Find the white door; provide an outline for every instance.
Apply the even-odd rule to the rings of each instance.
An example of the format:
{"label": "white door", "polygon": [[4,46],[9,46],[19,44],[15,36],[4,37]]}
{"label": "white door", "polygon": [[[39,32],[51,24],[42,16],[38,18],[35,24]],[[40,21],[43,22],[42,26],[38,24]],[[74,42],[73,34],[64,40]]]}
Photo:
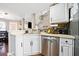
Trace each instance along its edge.
{"label": "white door", "polygon": [[24,35],[23,44],[23,52],[24,56],[31,55],[31,44],[30,46],[31,40],[31,36],[29,35]]}
{"label": "white door", "polygon": [[16,45],[15,49],[16,47],[15,54],[17,56],[23,56],[23,36],[16,36]]}

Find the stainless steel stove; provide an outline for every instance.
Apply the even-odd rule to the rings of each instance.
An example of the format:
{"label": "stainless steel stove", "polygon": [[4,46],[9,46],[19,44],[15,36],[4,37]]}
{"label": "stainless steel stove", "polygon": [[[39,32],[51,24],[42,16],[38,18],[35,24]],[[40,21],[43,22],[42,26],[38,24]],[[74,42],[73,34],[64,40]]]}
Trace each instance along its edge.
{"label": "stainless steel stove", "polygon": [[0,31],[0,42],[8,43],[8,32],[6,31]]}

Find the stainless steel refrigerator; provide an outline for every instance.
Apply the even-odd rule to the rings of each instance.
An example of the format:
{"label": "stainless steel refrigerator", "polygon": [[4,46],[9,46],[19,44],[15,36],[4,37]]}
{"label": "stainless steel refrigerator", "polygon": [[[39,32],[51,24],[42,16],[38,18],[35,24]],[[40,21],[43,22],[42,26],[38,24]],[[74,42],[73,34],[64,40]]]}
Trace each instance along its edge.
{"label": "stainless steel refrigerator", "polygon": [[74,54],[75,56],[79,56],[79,4],[76,5],[78,5],[78,9],[76,13],[76,15],[75,13],[71,22],[70,20],[70,34],[75,36],[76,37],[74,41]]}

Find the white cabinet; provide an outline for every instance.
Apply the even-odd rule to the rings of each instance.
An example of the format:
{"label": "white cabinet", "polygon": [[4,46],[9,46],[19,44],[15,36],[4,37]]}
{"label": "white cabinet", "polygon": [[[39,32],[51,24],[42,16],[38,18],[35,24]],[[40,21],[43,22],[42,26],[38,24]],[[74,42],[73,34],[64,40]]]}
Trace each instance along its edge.
{"label": "white cabinet", "polygon": [[32,55],[37,54],[41,53],[40,52],[40,36],[38,35],[34,35],[32,39],[33,43],[32,50]]}
{"label": "white cabinet", "polygon": [[22,35],[16,34],[18,35],[11,35],[10,33],[9,40],[9,53],[11,53],[11,55],[18,56],[25,56],[39,54],[41,52],[41,48],[40,43],[41,45],[40,36],[41,35],[35,34],[26,34]]}
{"label": "white cabinet", "polygon": [[68,16],[68,9],[67,4],[61,3],[62,4],[57,4],[53,6],[50,7],[50,23],[59,23],[68,22],[69,21]]}
{"label": "white cabinet", "polygon": [[9,35],[9,54],[13,55],[14,56],[22,56],[23,54],[23,36],[21,35],[17,35],[17,36],[10,34]]}
{"label": "white cabinet", "polygon": [[16,36],[15,39],[16,37],[15,42],[15,55],[18,56],[22,56],[23,54],[23,36],[22,35],[20,36]]}
{"label": "white cabinet", "polygon": [[61,56],[72,56],[72,46],[61,46],[61,51],[62,49],[61,53]]}
{"label": "white cabinet", "polygon": [[24,35],[23,44],[24,48],[23,46],[24,50],[24,54],[25,56],[28,55],[33,55],[41,53],[40,52],[40,35],[36,34],[31,34],[27,35],[28,34]]}
{"label": "white cabinet", "polygon": [[60,56],[73,56],[74,54],[74,41],[75,40],[71,39],[60,38],[60,42],[59,53]]}
{"label": "white cabinet", "polygon": [[26,55],[31,55],[31,47],[30,43],[31,41],[30,36],[26,35],[24,35],[23,40],[23,51],[24,49],[23,54]]}

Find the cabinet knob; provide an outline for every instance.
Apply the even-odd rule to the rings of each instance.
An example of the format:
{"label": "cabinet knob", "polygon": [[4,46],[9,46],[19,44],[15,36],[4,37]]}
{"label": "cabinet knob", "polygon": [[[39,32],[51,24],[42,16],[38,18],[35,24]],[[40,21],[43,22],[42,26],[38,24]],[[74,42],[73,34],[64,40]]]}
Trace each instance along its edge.
{"label": "cabinet knob", "polygon": [[33,41],[31,41],[30,44],[30,46],[33,46]]}
{"label": "cabinet knob", "polygon": [[64,41],[67,43],[69,41]]}

